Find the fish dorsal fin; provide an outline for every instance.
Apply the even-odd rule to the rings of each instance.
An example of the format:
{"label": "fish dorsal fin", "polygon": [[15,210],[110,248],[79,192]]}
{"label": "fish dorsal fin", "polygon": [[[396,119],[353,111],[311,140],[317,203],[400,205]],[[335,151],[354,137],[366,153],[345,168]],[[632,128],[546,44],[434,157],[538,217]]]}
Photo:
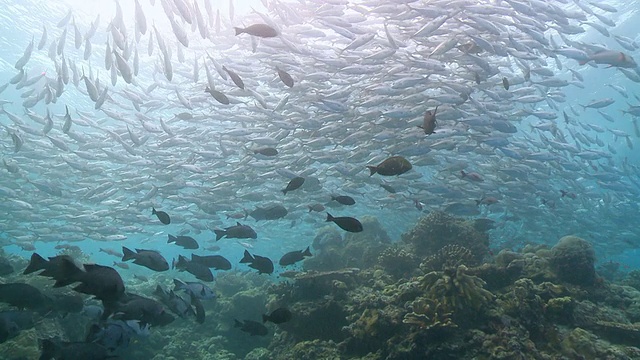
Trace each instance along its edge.
{"label": "fish dorsal fin", "polygon": [[235,226],[242,226],[241,223],[237,222],[237,225]]}

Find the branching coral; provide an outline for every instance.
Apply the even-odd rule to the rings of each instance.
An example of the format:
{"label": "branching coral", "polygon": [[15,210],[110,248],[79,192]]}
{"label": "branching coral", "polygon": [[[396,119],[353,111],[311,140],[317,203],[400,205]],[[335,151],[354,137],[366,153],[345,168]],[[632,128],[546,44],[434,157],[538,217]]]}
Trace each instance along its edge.
{"label": "branching coral", "polygon": [[448,269],[442,272],[430,272],[423,277],[422,283],[430,298],[434,299],[439,302],[448,310],[471,309],[475,310],[479,309],[493,299],[493,294],[484,288],[485,283],[481,278],[467,274],[468,268],[464,265],[460,265],[455,269]]}

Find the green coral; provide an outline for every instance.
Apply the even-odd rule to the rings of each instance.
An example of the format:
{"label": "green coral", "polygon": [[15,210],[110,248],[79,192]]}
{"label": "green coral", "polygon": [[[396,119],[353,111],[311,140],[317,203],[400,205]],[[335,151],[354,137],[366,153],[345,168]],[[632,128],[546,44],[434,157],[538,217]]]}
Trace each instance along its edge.
{"label": "green coral", "polygon": [[404,276],[413,272],[416,268],[418,264],[418,260],[414,254],[402,247],[395,245],[383,250],[378,259],[378,264],[384,268],[387,273],[397,278]]}
{"label": "green coral", "polygon": [[466,263],[471,263],[473,255],[470,250],[462,246],[455,244],[449,244],[437,251],[437,253],[426,258],[420,265],[420,269],[426,272],[442,270],[450,268],[455,268]]}

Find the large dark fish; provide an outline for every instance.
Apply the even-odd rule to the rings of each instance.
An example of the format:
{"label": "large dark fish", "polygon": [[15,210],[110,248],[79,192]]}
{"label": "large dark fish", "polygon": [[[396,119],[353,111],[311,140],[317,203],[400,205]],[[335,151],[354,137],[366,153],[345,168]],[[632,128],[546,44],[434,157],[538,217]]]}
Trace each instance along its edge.
{"label": "large dark fish", "polygon": [[238,222],[235,226],[229,227],[223,230],[215,229],[214,232],[216,235],[216,241],[217,241],[226,236],[228,238],[236,238],[240,239],[245,238],[250,238],[255,239],[257,238],[257,234],[251,227],[247,225],[243,225]]}
{"label": "large dark fish", "polygon": [[412,169],[411,163],[403,157],[399,156],[394,156],[385,160],[377,166],[366,166],[370,171],[370,176],[371,176],[377,173],[384,176],[390,176],[399,175],[403,174]]}
{"label": "large dark fish", "polygon": [[66,283],[69,282],[80,282],[81,284],[73,288],[74,291],[90,295],[94,295],[96,299],[101,300],[105,303],[113,303],[117,301],[124,295],[125,289],[123,281],[118,272],[111,267],[94,264],[83,264],[84,271],[80,269],[71,261],[63,259],[61,267],[64,275],[62,281]]}
{"label": "large dark fish", "polygon": [[300,251],[300,250],[287,253],[279,260],[279,264],[282,266],[286,266],[291,265],[304,259],[304,257],[311,257],[312,255],[310,251],[308,246],[304,251]]}
{"label": "large dark fish", "polygon": [[37,288],[31,285],[23,283],[8,283],[4,284],[0,284],[0,303],[6,303],[19,309],[31,309],[35,310],[40,309],[44,309],[50,305],[50,299]]}
{"label": "large dark fish", "polygon": [[166,225],[170,224],[171,220],[170,221],[170,217],[166,212],[162,211],[158,211],[154,208],[152,208],[152,215],[156,215],[160,222]]}
{"label": "large dark fish", "polygon": [[331,214],[327,213],[327,217],[326,222],[333,222],[341,228],[346,231],[351,232],[359,232],[363,231],[363,227],[361,223],[357,219],[350,217],[333,217]]}
{"label": "large dark fish", "polygon": [[332,201],[336,201],[341,204],[344,205],[353,205],[356,203],[354,199],[352,197],[344,195],[339,195],[341,196],[331,196]]}
{"label": "large dark fish", "polygon": [[288,184],[285,189],[281,190],[285,196],[287,192],[289,192],[295,190],[299,188],[304,184],[305,180],[303,177],[293,177]]}
{"label": "large dark fish", "polygon": [[198,249],[199,247],[197,241],[193,238],[189,236],[184,236],[182,235],[176,236],[169,234],[168,235],[168,243],[175,243],[180,246],[186,249]]}
{"label": "large dark fish", "polygon": [[255,36],[265,38],[275,37],[278,35],[277,31],[270,26],[265,24],[254,24],[244,28],[234,27],[236,36],[240,34],[246,33]]}
{"label": "large dark fish", "polygon": [[232,267],[230,262],[224,257],[220,255],[214,255],[200,256],[192,253],[191,257],[191,261],[199,263],[209,268],[212,268],[216,270],[228,270]]}
{"label": "large dark fish", "polygon": [[280,324],[288,321],[292,319],[292,315],[291,311],[286,308],[282,307],[275,310],[269,314],[264,314],[262,315],[263,323],[268,321],[271,322],[275,324]]}
{"label": "large dark fish", "polygon": [[208,267],[198,262],[190,261],[185,257],[179,254],[178,261],[174,263],[176,268],[182,271],[186,271],[192,274],[198,279],[203,281],[210,282],[214,281],[213,275]]}
{"label": "large dark fish", "polygon": [[164,326],[174,321],[175,319],[172,315],[168,313],[163,305],[159,302],[155,300],[143,297],[138,295],[128,294],[126,298],[117,305],[113,318],[117,320],[138,320],[142,325],[147,324],[154,326]]}
{"label": "large dark fish", "polygon": [[243,258],[240,261],[240,263],[248,263],[251,268],[258,270],[259,274],[265,273],[269,274],[273,273],[274,269],[273,262],[269,258],[257,255],[252,255],[245,249]]}
{"label": "large dark fish", "polygon": [[155,271],[165,271],[169,269],[169,265],[166,259],[158,252],[154,250],[136,249],[136,252],[133,251],[123,246],[123,254],[122,261],[126,261],[134,259],[134,264],[140,265],[148,268]]}
{"label": "large dark fish", "polygon": [[268,333],[268,328],[261,323],[255,321],[249,320],[245,320],[241,322],[234,318],[234,327],[238,327],[242,331],[248,333],[252,336],[266,336]]}

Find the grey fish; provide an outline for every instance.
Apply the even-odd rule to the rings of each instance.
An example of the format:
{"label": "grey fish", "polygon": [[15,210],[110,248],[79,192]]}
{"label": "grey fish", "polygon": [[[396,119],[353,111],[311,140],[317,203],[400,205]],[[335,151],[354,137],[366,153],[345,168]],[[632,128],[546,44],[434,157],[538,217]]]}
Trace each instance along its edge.
{"label": "grey fish", "polygon": [[169,269],[168,263],[164,257],[158,252],[154,250],[136,249],[136,252],[133,251],[123,246],[123,254],[122,261],[134,260],[134,264],[140,265],[148,268],[155,271],[165,271]]}
{"label": "grey fish", "polygon": [[254,24],[244,28],[234,27],[235,33],[236,36],[241,34],[246,33],[250,35],[264,38],[275,37],[278,35],[277,31],[269,25],[263,24]]}
{"label": "grey fish", "polygon": [[241,239],[248,238],[257,239],[257,234],[251,227],[247,225],[243,225],[238,222],[235,226],[229,227],[223,230],[215,229],[214,232],[216,235],[216,242],[226,236],[228,238],[236,238]]}

